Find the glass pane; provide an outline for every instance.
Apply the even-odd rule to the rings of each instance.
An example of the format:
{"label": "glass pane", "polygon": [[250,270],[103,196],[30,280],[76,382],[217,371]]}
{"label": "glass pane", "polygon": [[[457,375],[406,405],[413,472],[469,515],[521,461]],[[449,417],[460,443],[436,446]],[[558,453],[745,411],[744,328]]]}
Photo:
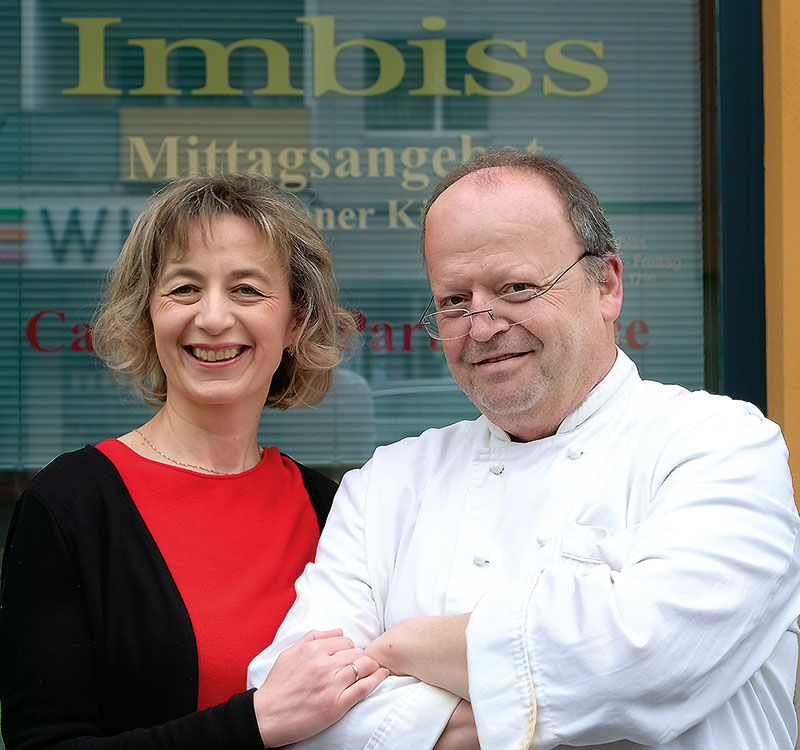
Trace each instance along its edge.
{"label": "glass pane", "polygon": [[697,0],[655,4],[629,0],[559,0],[438,3],[435,16],[427,3],[376,4],[331,0],[322,11],[299,1],[230,0],[220,9],[188,1],[125,0],[115,3],[40,0],[2,4],[0,31],[0,306],[3,358],[0,362],[0,466],[10,497],[16,480],[63,451],[125,432],[151,413],[115,384],[92,353],[88,329],[105,273],[148,195],[167,180],[195,171],[247,171],[265,174],[301,196],[331,243],[345,302],[362,316],[362,344],[338,372],[331,397],[317,408],[264,413],[262,438],[304,462],[337,470],[363,462],[378,445],[477,413],[451,379],[439,348],[415,325],[430,293],[417,249],[420,209],[441,174],[477,148],[507,145],[559,155],[596,190],[623,245],[626,294],[618,340],[646,377],[704,387],[704,345],[698,14]]}

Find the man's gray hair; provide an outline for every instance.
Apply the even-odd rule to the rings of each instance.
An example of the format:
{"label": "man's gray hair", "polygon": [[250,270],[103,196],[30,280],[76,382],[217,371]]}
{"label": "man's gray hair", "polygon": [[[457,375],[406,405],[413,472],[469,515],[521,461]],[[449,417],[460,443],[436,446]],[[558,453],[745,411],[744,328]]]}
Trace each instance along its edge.
{"label": "man's gray hair", "polygon": [[[618,244],[612,233],[600,202],[590,188],[571,170],[554,157],[522,152],[512,148],[498,148],[478,153],[469,160],[456,165],[439,183],[423,209],[420,244],[423,257],[425,259],[425,224],[430,208],[446,189],[465,176],[479,171],[502,167],[524,174],[536,174],[545,179],[562,198],[568,219],[576,235],[590,255],[585,260],[584,269],[587,277],[599,283],[604,279],[608,257],[619,256]],[[502,183],[502,176],[490,171],[484,171],[478,179],[490,185]]]}

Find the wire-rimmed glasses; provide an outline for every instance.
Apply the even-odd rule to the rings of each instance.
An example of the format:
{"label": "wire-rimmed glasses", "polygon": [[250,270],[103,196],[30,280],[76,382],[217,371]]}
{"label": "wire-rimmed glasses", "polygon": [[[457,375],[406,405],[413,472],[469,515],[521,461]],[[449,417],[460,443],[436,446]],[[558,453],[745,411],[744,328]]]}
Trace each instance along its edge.
{"label": "wire-rimmed glasses", "polygon": [[583,259],[592,255],[590,252],[586,251],[563,271],[545,288],[541,290],[525,289],[508,293],[491,300],[487,308],[471,312],[464,308],[452,308],[428,313],[434,301],[432,296],[419,321],[433,339],[445,341],[461,338],[470,333],[473,316],[486,313],[492,321],[500,319],[507,321],[512,325],[519,324],[531,319],[537,314],[539,306],[535,301],[547,293],[576,265]]}

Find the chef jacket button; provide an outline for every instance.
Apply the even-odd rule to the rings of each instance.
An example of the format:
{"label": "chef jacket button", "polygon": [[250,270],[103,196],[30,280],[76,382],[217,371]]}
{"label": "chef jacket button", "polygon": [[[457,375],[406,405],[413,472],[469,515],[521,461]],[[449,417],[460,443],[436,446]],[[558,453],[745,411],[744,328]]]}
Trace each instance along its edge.
{"label": "chef jacket button", "polygon": [[504,470],[504,466],[502,463],[495,461],[490,464],[490,470],[493,474],[498,475],[502,474]]}
{"label": "chef jacket button", "polygon": [[583,455],[583,450],[575,446],[570,446],[567,452],[568,458],[573,460],[579,458]]}
{"label": "chef jacket button", "polygon": [[550,540],[549,537],[543,534],[540,534],[537,538],[537,544],[541,547],[543,547],[547,545]]}
{"label": "chef jacket button", "polygon": [[476,566],[483,567],[489,564],[489,560],[484,557],[484,556],[476,554],[473,558],[473,562]]}

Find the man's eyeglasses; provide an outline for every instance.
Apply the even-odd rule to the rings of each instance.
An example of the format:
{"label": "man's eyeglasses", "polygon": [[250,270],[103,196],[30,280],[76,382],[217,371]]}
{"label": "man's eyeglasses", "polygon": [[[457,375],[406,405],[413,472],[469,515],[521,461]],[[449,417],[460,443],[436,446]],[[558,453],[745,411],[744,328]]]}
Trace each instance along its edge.
{"label": "man's eyeglasses", "polygon": [[524,289],[501,295],[491,301],[486,309],[471,312],[463,308],[452,308],[428,313],[435,300],[432,296],[418,323],[424,326],[430,336],[437,340],[449,340],[461,338],[470,333],[473,316],[486,313],[492,321],[500,319],[508,322],[512,325],[525,322],[536,316],[541,307],[536,301],[548,292],[576,265],[583,259],[592,255],[586,250],[580,257],[562,272],[545,288],[541,290]]}

